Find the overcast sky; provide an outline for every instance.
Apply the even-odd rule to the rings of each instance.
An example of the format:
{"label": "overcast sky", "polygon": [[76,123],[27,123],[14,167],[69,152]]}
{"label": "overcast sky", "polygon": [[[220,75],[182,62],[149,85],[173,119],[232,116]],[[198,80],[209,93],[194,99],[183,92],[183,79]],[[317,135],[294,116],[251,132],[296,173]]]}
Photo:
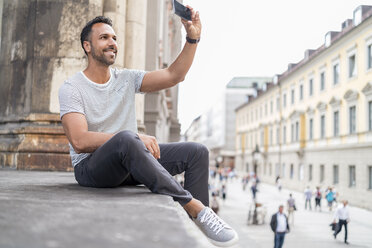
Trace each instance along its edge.
{"label": "overcast sky", "polygon": [[271,77],[276,74],[281,74],[286,70],[288,63],[296,63],[302,59],[306,49],[315,49],[323,44],[325,34],[329,31],[340,31],[342,22],[353,17],[353,10],[360,5],[372,5],[372,0],[315,0],[309,1],[301,0],[184,0],[184,4],[188,4],[200,12],[201,19],[203,27],[201,39],[194,62],[184,82],[180,83],[179,98],[179,117],[181,125],[181,132],[184,133],[194,119],[211,107],[221,95],[226,84],[235,76],[267,76]]}

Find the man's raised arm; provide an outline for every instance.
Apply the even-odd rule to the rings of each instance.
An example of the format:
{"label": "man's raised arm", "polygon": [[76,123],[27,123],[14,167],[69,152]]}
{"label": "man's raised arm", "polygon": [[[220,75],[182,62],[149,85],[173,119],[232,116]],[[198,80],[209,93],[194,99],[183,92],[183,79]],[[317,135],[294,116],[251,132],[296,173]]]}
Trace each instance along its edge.
{"label": "man's raised arm", "polygon": [[149,72],[145,74],[140,91],[143,92],[151,92],[160,90],[174,86],[180,82],[183,81],[187,73],[190,68],[193,61],[197,46],[197,42],[200,40],[201,30],[201,24],[199,16],[199,13],[194,11],[191,7],[187,6],[191,11],[192,15],[192,21],[188,21],[181,19],[187,33],[188,40],[194,40],[196,43],[186,42],[186,43],[182,51],[175,61],[167,68],[165,69]]}

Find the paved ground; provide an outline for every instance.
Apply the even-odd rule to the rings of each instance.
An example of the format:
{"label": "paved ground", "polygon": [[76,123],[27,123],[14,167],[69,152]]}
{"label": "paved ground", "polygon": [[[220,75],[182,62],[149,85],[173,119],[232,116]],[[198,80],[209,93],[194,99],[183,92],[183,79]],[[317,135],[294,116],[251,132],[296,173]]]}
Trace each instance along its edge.
{"label": "paved ground", "polygon": [[120,247],[137,248],[157,247],[161,248],[190,247],[208,247],[208,241],[188,218],[182,208],[169,197],[153,194],[143,187],[125,187],[105,189],[98,189],[81,187],[76,183],[72,173],[49,172],[11,171],[0,170],[0,248],[7,248],[20,247],[36,248],[81,247],[98,248],[106,247],[111,248]]}
{"label": "paved ground", "polygon": [[[333,219],[333,213],[331,213],[324,207],[323,212],[304,210],[304,199],[302,193],[294,193],[298,208],[296,212],[294,225],[290,233],[286,237],[284,245],[285,248],[336,248],[340,247],[361,248],[372,247],[372,212],[350,206],[351,221],[348,226],[349,230],[349,239],[350,245],[348,246],[343,243],[344,232],[343,231],[338,235],[337,240],[334,240],[329,225]],[[262,225],[247,225],[248,207],[251,202],[251,196],[250,191],[243,191],[240,182],[236,181],[228,184],[228,194],[225,203],[221,202],[220,215],[223,219],[236,229],[240,237],[240,243],[233,248],[261,248],[273,247],[273,240],[274,236],[269,226],[271,215],[276,212],[279,205],[285,203],[290,192],[284,189],[279,193],[277,189],[273,186],[265,184],[260,185],[258,196],[258,202],[263,203],[267,207],[266,224]],[[324,199],[322,204],[325,205]]]}

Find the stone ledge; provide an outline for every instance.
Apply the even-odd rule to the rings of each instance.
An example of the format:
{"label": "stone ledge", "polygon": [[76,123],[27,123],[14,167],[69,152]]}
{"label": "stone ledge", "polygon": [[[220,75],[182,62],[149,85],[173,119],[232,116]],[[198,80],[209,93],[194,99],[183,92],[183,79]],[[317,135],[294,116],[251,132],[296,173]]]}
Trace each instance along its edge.
{"label": "stone ledge", "polygon": [[92,248],[111,247],[150,247],[155,248],[176,247],[211,247],[206,239],[192,222],[188,218],[183,209],[168,196],[154,194],[144,187],[125,187],[101,189],[82,187],[76,183],[73,173],[67,172],[48,172],[0,170],[0,247],[27,247],[31,248],[56,247],[87,247]]}

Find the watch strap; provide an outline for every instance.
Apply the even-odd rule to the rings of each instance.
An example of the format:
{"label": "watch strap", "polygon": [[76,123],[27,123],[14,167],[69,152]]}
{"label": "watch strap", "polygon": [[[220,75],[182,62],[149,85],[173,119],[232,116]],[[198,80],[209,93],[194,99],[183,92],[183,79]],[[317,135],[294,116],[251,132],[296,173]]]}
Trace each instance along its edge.
{"label": "watch strap", "polygon": [[200,38],[196,39],[192,39],[186,36],[186,40],[187,42],[192,44],[196,44],[200,42]]}

